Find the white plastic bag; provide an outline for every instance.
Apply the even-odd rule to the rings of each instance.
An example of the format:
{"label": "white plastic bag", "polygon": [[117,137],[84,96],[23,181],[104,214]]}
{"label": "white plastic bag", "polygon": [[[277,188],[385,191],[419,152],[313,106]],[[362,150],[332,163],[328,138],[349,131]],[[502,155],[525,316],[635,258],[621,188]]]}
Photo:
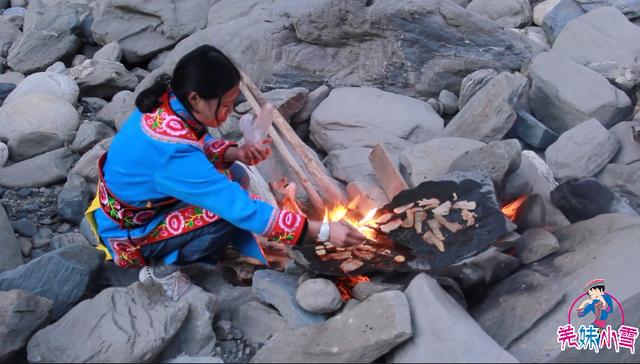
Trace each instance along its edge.
{"label": "white plastic bag", "polygon": [[255,118],[251,114],[247,114],[242,117],[239,122],[239,127],[243,134],[245,142],[248,144],[254,145],[258,144],[267,137],[269,129],[273,120],[273,113],[275,109],[273,105],[267,102],[261,109]]}

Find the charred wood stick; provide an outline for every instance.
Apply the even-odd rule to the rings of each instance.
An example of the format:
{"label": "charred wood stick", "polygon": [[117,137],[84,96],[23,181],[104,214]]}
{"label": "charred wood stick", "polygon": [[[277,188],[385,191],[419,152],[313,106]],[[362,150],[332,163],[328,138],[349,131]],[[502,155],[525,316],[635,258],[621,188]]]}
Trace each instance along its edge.
{"label": "charred wood stick", "polygon": [[[345,191],[340,187],[324,172],[322,167],[319,163],[309,152],[306,146],[291,127],[288,122],[277,109],[274,113],[273,122],[277,131],[281,133],[282,139],[286,140],[301,159],[309,174],[315,181],[327,201],[347,203],[347,197]],[[259,105],[263,105],[267,102],[262,93],[246,74],[242,72],[243,83],[258,103]]]}
{"label": "charred wood stick", "polygon": [[[281,154],[285,162],[293,171],[307,193],[311,203],[316,210],[316,213],[322,214],[325,208],[323,201],[310,181],[305,173],[295,160],[289,151],[284,142],[272,126],[269,130],[269,134],[273,141],[274,146]],[[260,105],[247,86],[244,82],[241,82],[240,87],[241,91],[256,113],[260,110]]]}

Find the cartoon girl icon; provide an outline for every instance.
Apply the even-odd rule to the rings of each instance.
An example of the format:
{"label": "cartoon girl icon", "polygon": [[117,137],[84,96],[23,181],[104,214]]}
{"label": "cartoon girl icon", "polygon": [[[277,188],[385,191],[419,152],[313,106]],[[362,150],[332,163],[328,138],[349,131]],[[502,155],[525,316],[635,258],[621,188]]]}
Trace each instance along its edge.
{"label": "cartoon girl icon", "polygon": [[613,311],[613,301],[611,296],[605,292],[605,283],[604,279],[595,279],[588,282],[585,286],[585,290],[590,299],[587,299],[580,304],[577,310],[578,317],[583,317],[592,311],[595,317],[594,318],[593,325],[599,328],[600,333],[605,327],[607,318]]}

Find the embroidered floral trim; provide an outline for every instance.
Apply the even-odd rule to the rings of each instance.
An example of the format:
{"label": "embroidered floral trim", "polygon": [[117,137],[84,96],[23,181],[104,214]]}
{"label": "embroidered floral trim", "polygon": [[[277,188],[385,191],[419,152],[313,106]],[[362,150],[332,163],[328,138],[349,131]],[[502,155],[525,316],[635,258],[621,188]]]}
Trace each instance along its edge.
{"label": "embroidered floral trim", "polygon": [[275,219],[273,225],[265,236],[270,239],[289,245],[295,245],[300,239],[306,219],[304,216],[287,210],[278,210],[275,216]]}
{"label": "embroidered floral trim", "polygon": [[122,268],[140,268],[147,265],[140,251],[139,246],[132,244],[126,239],[109,239],[108,242],[111,246],[113,254],[113,260],[116,265]]}
{"label": "embroidered floral trim", "polygon": [[[132,208],[125,206],[109,193],[104,182],[100,179],[98,183],[98,195],[101,207],[104,212],[108,216],[122,227],[129,228],[146,225],[154,217],[156,212],[152,209],[138,208]],[[164,204],[173,203],[173,201],[168,201]]]}
{"label": "embroidered floral trim", "polygon": [[214,165],[216,169],[221,170],[228,169],[232,163],[226,162],[223,161],[223,157],[226,151],[231,147],[239,145],[235,142],[219,139],[217,140],[213,140],[206,143],[203,148],[205,154],[209,161]]}
{"label": "embroidered floral trim", "polygon": [[154,112],[143,114],[141,123],[143,131],[148,135],[154,139],[174,143],[186,143],[200,147],[201,143],[200,139],[192,129],[179,117],[171,112],[167,105],[163,105]]}

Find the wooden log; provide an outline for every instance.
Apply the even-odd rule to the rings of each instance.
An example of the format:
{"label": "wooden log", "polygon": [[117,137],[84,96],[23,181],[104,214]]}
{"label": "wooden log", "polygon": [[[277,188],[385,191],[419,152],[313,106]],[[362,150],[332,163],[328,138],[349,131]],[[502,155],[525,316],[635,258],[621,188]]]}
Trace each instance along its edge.
{"label": "wooden log", "polygon": [[[348,198],[345,190],[339,186],[334,180],[324,173],[322,166],[320,166],[318,161],[310,154],[308,148],[298,136],[285,118],[276,110],[274,113],[273,122],[277,131],[281,133],[282,139],[287,141],[301,160],[309,174],[314,180],[318,186],[325,200],[333,203],[346,205]],[[267,102],[262,93],[246,74],[242,73],[243,82],[250,92],[255,98],[259,105],[263,105]]]}
{"label": "wooden log", "polygon": [[380,183],[383,189],[391,201],[399,192],[400,192],[409,188],[406,182],[396,167],[385,148],[380,142],[373,149],[369,156],[369,160]]}
{"label": "wooden log", "polygon": [[[273,141],[274,147],[279,151],[288,167],[293,171],[307,193],[310,201],[314,208],[316,214],[322,214],[325,208],[325,205],[322,199],[302,168],[298,164],[287,148],[284,142],[272,126],[269,130],[269,134]],[[243,94],[256,113],[260,110],[260,105],[252,93],[247,87],[245,83],[241,82],[240,88]]]}

